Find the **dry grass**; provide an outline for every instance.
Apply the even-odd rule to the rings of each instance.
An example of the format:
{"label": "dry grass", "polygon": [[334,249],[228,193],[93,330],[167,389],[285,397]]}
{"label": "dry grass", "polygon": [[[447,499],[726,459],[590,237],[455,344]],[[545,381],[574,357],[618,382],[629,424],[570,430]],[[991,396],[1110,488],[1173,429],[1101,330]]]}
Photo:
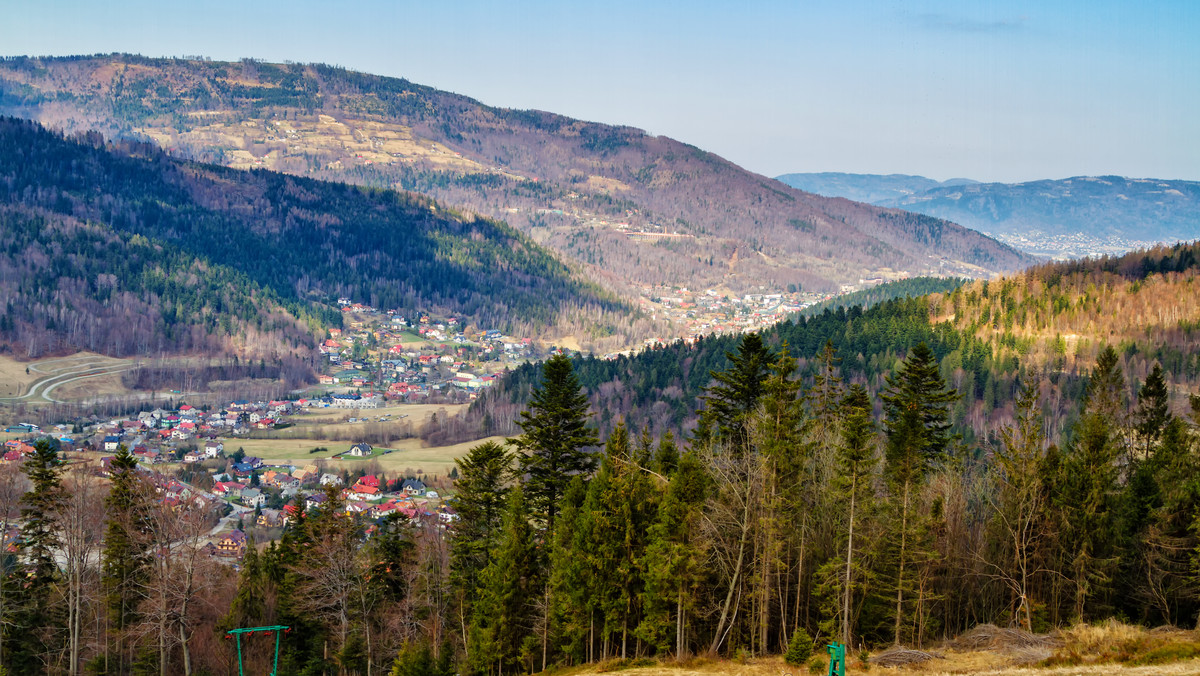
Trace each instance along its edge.
{"label": "dry grass", "polygon": [[[871,673],[880,675],[912,673],[924,676],[976,675],[985,676],[1173,676],[1200,675],[1200,645],[1197,632],[1169,628],[1147,629],[1111,621],[1093,625],[1079,625],[1045,636],[986,624],[927,652],[933,659],[907,660],[908,664],[891,668],[879,666],[878,659],[896,650],[878,651],[871,658],[872,664],[863,664],[854,657],[849,658],[847,674]],[[779,656],[741,661],[697,659],[681,662],[616,661],[555,671],[554,676],[583,676],[617,672],[630,676],[803,676],[810,672],[806,667],[790,667]],[[1020,653],[1032,650],[1048,652],[1052,657],[1035,664],[1019,663]],[[1076,663],[1063,663],[1063,659],[1079,659]]]}
{"label": "dry grass", "polygon": [[39,377],[36,373],[25,373],[30,363],[18,361],[8,356],[0,356],[0,396],[17,396],[23,393],[29,384]]}

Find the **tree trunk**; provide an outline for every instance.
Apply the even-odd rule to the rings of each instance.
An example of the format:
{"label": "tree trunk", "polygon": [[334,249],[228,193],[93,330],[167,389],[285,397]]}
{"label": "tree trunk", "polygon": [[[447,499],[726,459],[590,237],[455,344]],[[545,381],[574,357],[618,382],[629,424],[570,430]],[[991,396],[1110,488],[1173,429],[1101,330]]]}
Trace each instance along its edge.
{"label": "tree trunk", "polygon": [[897,580],[897,596],[894,640],[896,645],[901,644],[901,632],[903,617],[903,579],[905,564],[907,529],[907,519],[909,504],[910,481],[906,480],[904,486],[904,494],[902,512],[901,543],[899,558],[899,564]]}
{"label": "tree trunk", "polygon": [[745,504],[742,522],[742,531],[739,546],[738,556],[735,564],[734,573],[728,589],[714,637],[709,649],[710,654],[715,655],[721,645],[726,624],[729,619],[729,613],[740,577],[743,565],[745,550],[750,529],[749,522],[749,501],[748,495]]}
{"label": "tree trunk", "polygon": [[852,564],[856,494],[857,474],[852,479],[850,495],[850,503],[847,547],[843,605],[842,640],[845,645],[851,645],[850,619],[850,605],[852,593]]}

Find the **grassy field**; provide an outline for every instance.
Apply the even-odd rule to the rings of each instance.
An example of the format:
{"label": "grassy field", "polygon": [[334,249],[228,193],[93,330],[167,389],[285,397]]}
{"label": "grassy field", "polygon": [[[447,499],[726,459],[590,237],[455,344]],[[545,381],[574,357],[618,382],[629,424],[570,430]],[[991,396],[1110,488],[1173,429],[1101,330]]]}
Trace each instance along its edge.
{"label": "grassy field", "polygon": [[[347,458],[343,460],[333,459],[332,455],[348,450],[350,443],[311,439],[224,439],[226,455],[240,447],[249,455],[259,457],[268,462],[286,462],[298,465],[308,464],[318,459],[325,459],[329,468],[354,467],[353,463],[377,462],[383,470],[389,473],[398,473],[407,470],[433,475],[445,476],[454,465],[454,460],[464,454],[472,447],[484,440],[442,447],[422,447],[420,439],[409,439],[391,444],[390,453],[372,458]],[[316,447],[327,447],[327,452],[311,454],[310,450]],[[502,441],[502,437],[494,437],[490,440]]]}
{"label": "grassy field", "polygon": [[38,374],[25,372],[30,363],[18,361],[8,356],[0,356],[0,396],[16,396],[23,393],[28,385],[38,378]]}

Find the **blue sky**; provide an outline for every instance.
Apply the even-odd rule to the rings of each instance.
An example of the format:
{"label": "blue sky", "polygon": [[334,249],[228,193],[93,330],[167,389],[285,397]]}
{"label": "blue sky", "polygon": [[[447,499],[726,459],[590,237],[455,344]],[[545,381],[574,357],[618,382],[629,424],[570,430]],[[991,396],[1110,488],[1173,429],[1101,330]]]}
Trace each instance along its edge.
{"label": "blue sky", "polygon": [[324,62],[380,74],[400,76],[502,106],[544,109],[590,120],[630,125],[692,143],[767,175],[805,171],[901,173],[1007,181],[1103,174],[1200,180],[1200,1],[934,2],[792,0],[788,2],[527,1],[512,2],[363,0],[357,3],[206,0],[201,2],[42,0],[6,0],[0,27],[0,54],[58,55],[120,51],[156,56],[205,55],[216,59],[259,58],[274,61]]}

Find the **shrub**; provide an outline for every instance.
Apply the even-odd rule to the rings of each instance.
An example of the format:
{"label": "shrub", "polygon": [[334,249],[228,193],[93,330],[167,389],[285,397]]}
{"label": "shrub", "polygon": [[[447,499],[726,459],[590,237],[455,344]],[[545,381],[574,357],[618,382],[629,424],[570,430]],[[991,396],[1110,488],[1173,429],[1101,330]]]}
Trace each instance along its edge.
{"label": "shrub", "polygon": [[804,628],[797,628],[790,640],[784,658],[788,664],[797,667],[803,665],[813,653],[814,643],[812,638]]}

